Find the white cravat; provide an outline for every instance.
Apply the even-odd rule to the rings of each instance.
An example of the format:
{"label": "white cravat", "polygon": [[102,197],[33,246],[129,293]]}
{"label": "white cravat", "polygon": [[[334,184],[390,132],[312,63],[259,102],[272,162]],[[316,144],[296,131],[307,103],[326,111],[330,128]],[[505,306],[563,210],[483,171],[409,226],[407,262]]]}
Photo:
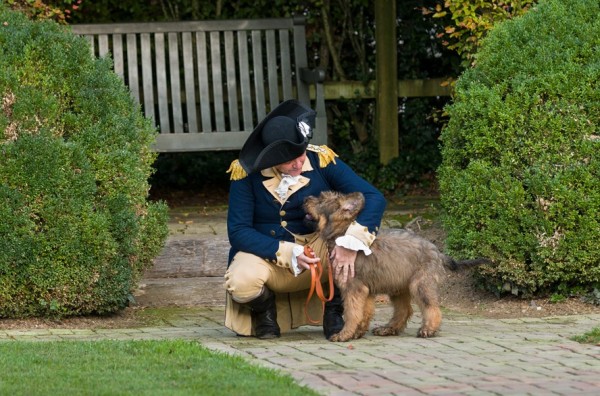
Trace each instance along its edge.
{"label": "white cravat", "polygon": [[300,176],[294,176],[283,174],[282,173],[282,178],[279,184],[275,190],[279,196],[281,200],[285,200],[287,196],[288,191],[289,187],[294,185],[298,183]]}

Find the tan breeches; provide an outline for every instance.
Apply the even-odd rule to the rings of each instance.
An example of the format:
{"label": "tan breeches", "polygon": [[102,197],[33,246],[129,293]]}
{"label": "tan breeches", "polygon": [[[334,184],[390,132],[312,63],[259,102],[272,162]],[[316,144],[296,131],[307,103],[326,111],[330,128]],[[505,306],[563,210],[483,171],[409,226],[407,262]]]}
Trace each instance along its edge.
{"label": "tan breeches", "polygon": [[[278,314],[278,322],[283,332],[301,325],[307,324],[304,306],[311,282],[311,276],[310,271],[306,271],[295,277],[290,269],[278,266],[262,258],[249,253],[239,252],[234,257],[225,274],[225,286],[227,290],[227,301],[225,325],[240,335],[251,335],[250,311],[241,304],[252,300],[261,294],[265,286],[275,292]],[[321,279],[321,283],[326,283],[328,279],[328,255],[326,245],[319,239],[313,239],[308,242],[317,257],[321,258],[324,269]],[[321,302],[315,296],[309,305],[311,318],[320,318]],[[300,240],[296,243],[303,245]],[[327,291],[327,285],[323,287]]]}
{"label": "tan breeches", "polygon": [[[260,295],[264,286],[277,293],[288,293],[310,289],[311,275],[309,271],[305,271],[296,277],[289,268],[280,267],[255,255],[243,252],[237,252],[225,274],[225,283],[227,291],[235,301],[242,303],[250,301]],[[314,251],[317,257],[321,258],[324,269],[321,280],[324,284],[327,280],[327,248],[321,239],[312,239],[308,243]]]}

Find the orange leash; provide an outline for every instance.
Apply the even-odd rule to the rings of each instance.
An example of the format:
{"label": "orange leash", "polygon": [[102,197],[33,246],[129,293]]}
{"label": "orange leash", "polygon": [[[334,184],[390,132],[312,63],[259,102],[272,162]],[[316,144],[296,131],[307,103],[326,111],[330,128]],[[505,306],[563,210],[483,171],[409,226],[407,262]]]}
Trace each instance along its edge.
{"label": "orange leash", "polygon": [[[325,297],[320,279],[323,273],[323,268],[320,260],[316,263],[310,265],[311,277],[311,284],[305,305],[305,314],[308,321],[313,324],[317,324],[321,320],[315,320],[311,318],[308,312],[308,305],[313,295],[316,292],[317,297],[321,300],[323,312],[325,308],[325,302],[333,300],[334,294],[334,289],[333,278],[330,269],[328,265],[329,291],[329,298]],[[315,258],[314,252],[308,245],[304,245],[304,254],[310,258]]]}

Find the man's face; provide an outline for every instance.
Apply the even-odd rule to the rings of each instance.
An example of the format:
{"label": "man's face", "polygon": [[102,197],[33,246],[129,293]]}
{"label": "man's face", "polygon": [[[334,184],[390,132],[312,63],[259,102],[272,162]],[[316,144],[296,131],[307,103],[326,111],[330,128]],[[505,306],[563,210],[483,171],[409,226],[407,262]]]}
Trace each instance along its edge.
{"label": "man's face", "polygon": [[292,176],[297,176],[301,174],[302,168],[304,163],[306,159],[306,152],[300,156],[290,161],[280,164],[274,167],[281,173],[286,174]]}

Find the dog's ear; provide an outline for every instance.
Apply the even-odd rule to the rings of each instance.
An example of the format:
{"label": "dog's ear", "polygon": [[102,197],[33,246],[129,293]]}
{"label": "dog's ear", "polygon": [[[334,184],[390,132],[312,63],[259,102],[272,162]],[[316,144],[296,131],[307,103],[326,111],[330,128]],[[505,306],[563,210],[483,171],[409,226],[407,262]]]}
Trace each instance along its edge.
{"label": "dog's ear", "polygon": [[356,217],[362,209],[364,205],[364,198],[363,194],[359,192],[355,192],[345,196],[344,202],[341,208],[346,214],[347,217]]}
{"label": "dog's ear", "polygon": [[360,192],[355,192],[351,194],[350,194],[352,198],[351,199],[355,201],[359,211],[364,207],[365,201],[364,195]]}
{"label": "dog's ear", "polygon": [[364,205],[364,197],[362,193],[358,192],[355,192],[350,194],[346,195],[344,206],[344,210],[346,210],[356,215],[363,209]]}
{"label": "dog's ear", "polygon": [[342,205],[341,209],[345,214],[346,217],[352,217],[352,216],[355,211],[355,204],[351,201],[347,201]]}

